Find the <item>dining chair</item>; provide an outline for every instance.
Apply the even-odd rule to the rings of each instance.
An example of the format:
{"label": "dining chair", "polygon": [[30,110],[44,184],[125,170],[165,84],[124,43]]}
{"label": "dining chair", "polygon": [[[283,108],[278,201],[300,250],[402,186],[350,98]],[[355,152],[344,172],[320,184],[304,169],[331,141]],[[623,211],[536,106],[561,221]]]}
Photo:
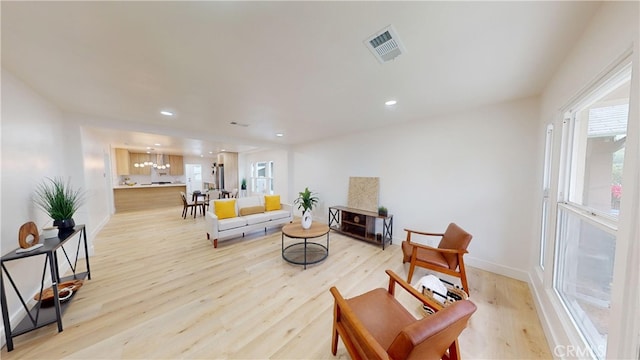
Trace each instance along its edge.
{"label": "dining chair", "polygon": [[199,197],[204,197],[204,192],[203,194],[200,190],[196,190],[192,192],[192,201],[194,202],[198,201]]}
{"label": "dining chair", "polygon": [[204,193],[203,194],[202,204],[203,208],[203,216],[206,212],[206,211],[210,204],[210,193],[208,192]]}
{"label": "dining chair", "polygon": [[[195,219],[197,212],[197,207],[198,207],[202,208],[202,204],[197,202],[189,201],[187,200],[186,195],[184,192],[180,192],[182,201],[183,203],[183,209],[182,213],[183,219],[186,219],[187,212],[190,208],[191,212],[190,214],[194,214],[193,215]],[[194,211],[195,208],[195,213]]]}

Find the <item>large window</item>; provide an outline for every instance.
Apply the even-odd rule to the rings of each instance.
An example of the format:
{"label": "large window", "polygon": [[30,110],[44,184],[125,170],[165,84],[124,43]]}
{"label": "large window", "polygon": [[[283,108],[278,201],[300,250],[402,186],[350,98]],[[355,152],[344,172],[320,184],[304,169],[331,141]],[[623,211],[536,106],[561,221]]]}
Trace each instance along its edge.
{"label": "large window", "polygon": [[585,217],[574,209],[561,205],[558,212],[559,245],[557,249],[558,261],[556,272],[556,289],[577,327],[589,345],[594,355],[604,359],[609,325],[611,293],[611,285],[613,281],[613,268],[615,257],[616,231],[591,217]]}
{"label": "large window", "polygon": [[605,358],[610,315],[611,287],[613,276],[620,199],[623,195],[622,174],[629,105],[631,68],[630,63],[620,67],[603,80],[599,85],[576,102],[574,108],[567,112],[565,117],[563,153],[564,164],[561,179],[557,216],[557,227],[554,278],[554,288],[583,338],[590,347],[593,355],[598,358]]}
{"label": "large window", "polygon": [[[593,105],[577,112],[573,115],[574,125],[574,137],[571,163],[568,201],[575,204],[590,208],[600,214],[617,218],[622,191],[622,176],[629,104],[629,79],[624,83],[612,90],[614,99],[608,100],[604,99]],[[616,94],[626,93],[626,99],[618,99]]]}
{"label": "large window", "polygon": [[274,192],[273,181],[274,165],[273,161],[264,161],[260,162],[256,162],[251,164],[251,189],[252,193],[273,194]]}

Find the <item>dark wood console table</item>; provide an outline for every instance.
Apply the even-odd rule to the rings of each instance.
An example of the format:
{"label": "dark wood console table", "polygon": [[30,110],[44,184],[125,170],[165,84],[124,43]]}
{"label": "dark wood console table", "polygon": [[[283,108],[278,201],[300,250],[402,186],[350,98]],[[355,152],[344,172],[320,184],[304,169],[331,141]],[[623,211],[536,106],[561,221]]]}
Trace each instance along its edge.
{"label": "dark wood console table", "polygon": [[[8,352],[14,349],[12,338],[52,323],[57,323],[59,332],[63,331],[62,320],[62,314],[75,295],[75,293],[64,303],[60,302],[58,291],[58,284],[65,281],[86,278],[91,279],[86,231],[85,225],[78,225],[61,237],[57,237],[44,239],[43,246],[30,252],[16,254],[17,248],[0,259],[0,265],[9,282],[13,288],[27,314],[27,315],[12,331],[8,311],[4,280],[4,276],[0,275],[0,298],[6,343]],[[45,259],[41,277],[40,292],[41,294],[45,285],[47,266],[49,266],[54,297],[53,307],[41,307],[41,302],[37,302],[31,309],[27,304],[28,300],[23,297],[5,265],[6,262],[18,260],[40,255],[44,255]],[[59,272],[57,250],[61,249],[74,275],[61,278]],[[77,234],[80,234],[73,264],[66,250],[63,245]],[[83,244],[86,263],[86,272],[77,272],[78,261],[82,243]]]}
{"label": "dark wood console table", "polygon": [[[368,211],[341,206],[331,206],[329,209],[329,220],[328,222],[330,229],[344,234],[354,238],[382,245],[384,251],[387,241],[390,245],[392,241],[393,221],[393,215],[382,216],[375,212]],[[382,232],[376,233],[376,219],[382,219]]]}

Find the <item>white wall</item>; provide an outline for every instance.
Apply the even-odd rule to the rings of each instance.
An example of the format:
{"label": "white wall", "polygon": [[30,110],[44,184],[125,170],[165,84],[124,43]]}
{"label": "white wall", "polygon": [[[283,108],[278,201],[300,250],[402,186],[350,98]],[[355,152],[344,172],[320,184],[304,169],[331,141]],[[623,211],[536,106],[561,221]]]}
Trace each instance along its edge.
{"label": "white wall", "polygon": [[443,231],[449,222],[456,222],[475,236],[469,248],[469,264],[520,279],[527,279],[530,257],[526,251],[534,240],[532,188],[539,173],[536,148],[538,140],[537,126],[539,102],[535,97],[418,121],[300,146],[293,148],[293,195],[307,186],[318,193],[321,200],[314,214],[315,220],[327,222],[328,206],[347,204],[349,176],[380,177],[379,203],[385,205],[394,216],[394,243],[398,243],[405,237],[404,228],[438,231]]}
{"label": "white wall", "polygon": [[[47,177],[60,177],[70,180],[73,187],[85,189],[80,128],[65,120],[63,113],[3,68],[2,73],[2,138],[1,227],[1,254],[7,254],[19,246],[17,236],[20,225],[33,220],[40,228],[51,225],[52,220],[33,204],[34,188]],[[20,261],[8,262],[6,266],[23,294],[29,299],[37,291],[45,257],[35,257]],[[12,290],[8,290],[7,295],[9,314],[12,320],[20,318],[21,306]],[[89,225],[90,218],[86,204],[74,216],[75,223]],[[65,258],[60,254],[59,259]]]}
{"label": "white wall", "polygon": [[[638,286],[640,281],[638,277],[639,248],[637,231],[639,188],[639,147],[640,135],[639,104],[640,94],[638,89],[640,56],[638,47],[640,28],[639,14],[640,7],[638,2],[605,2],[596,13],[578,42],[555,73],[541,97],[541,114],[537,132],[542,135],[539,140],[538,163],[542,164],[544,127],[549,123],[555,123],[554,139],[553,182],[551,194],[557,194],[562,121],[561,108],[566,105],[582,90],[596,79],[629,49],[633,49],[633,75],[630,99],[630,110],[623,182],[625,191],[621,211],[618,234],[616,241],[616,263],[612,296],[607,358],[637,358],[640,313],[638,309]],[[538,242],[531,253],[531,282],[539,314],[548,339],[553,347],[570,345],[584,347],[580,338],[567,317],[552,288],[554,242],[547,245],[545,272],[538,265]],[[536,234],[538,238],[540,215],[535,213]],[[537,199],[541,198],[539,182],[535,189]],[[552,220],[555,216],[555,204],[551,203]],[[554,229],[552,225],[548,237],[553,240]]]}
{"label": "white wall", "polygon": [[112,214],[113,202],[112,179],[110,175],[111,171],[111,149],[109,144],[104,142],[98,134],[93,130],[89,128],[81,128],[82,158],[84,170],[84,185],[87,200],[86,204],[88,216],[87,223],[87,230],[90,238],[94,238],[102,227],[106,224]]}

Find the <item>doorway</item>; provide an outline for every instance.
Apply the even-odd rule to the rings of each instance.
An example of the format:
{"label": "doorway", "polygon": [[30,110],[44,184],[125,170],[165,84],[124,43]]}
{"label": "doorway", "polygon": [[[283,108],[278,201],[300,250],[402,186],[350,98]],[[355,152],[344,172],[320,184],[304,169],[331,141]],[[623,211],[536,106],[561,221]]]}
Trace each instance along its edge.
{"label": "doorway", "polygon": [[186,189],[188,194],[192,194],[194,190],[195,191],[202,191],[203,184],[202,177],[202,168],[201,164],[185,164],[186,185]]}

